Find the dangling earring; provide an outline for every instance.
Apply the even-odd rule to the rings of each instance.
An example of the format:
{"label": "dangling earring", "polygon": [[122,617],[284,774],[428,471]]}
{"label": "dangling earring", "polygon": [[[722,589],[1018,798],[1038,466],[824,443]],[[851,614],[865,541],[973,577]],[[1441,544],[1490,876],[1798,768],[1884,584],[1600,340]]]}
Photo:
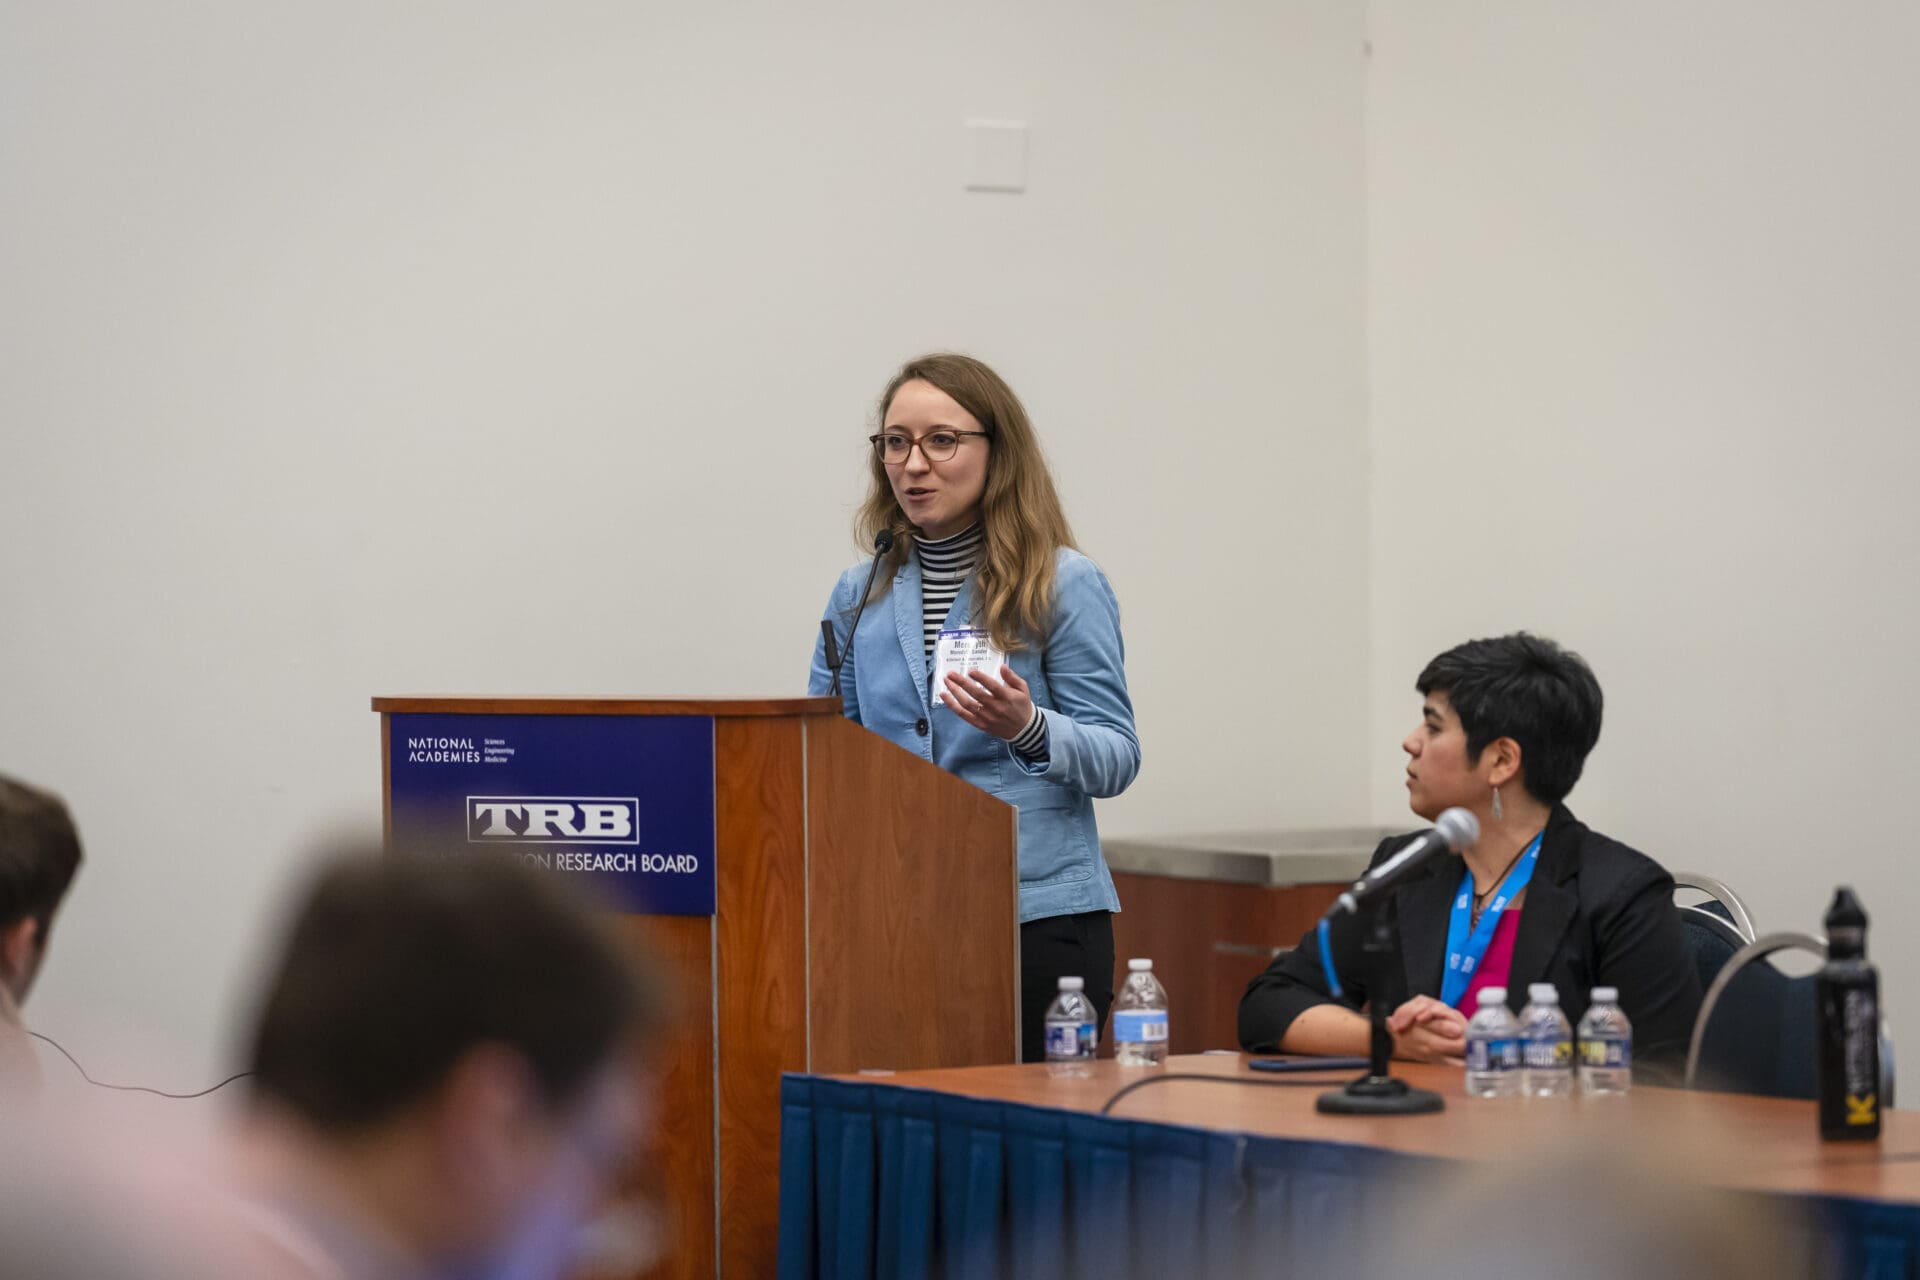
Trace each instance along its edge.
{"label": "dangling earring", "polygon": [[1492,790],[1491,815],[1496,822],[1502,820],[1503,812],[1499,789],[1497,785]]}

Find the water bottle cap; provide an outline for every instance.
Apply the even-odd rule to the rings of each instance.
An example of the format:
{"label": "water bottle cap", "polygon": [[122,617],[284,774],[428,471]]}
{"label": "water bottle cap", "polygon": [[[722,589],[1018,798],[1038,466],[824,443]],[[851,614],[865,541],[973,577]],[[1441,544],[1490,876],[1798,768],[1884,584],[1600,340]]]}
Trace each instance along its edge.
{"label": "water bottle cap", "polygon": [[1128,960],[1128,967],[1131,972],[1150,972],[1152,968],[1152,960],[1148,958],[1133,958]]}
{"label": "water bottle cap", "polygon": [[1613,1004],[1618,1002],[1618,990],[1613,987],[1597,987],[1592,990],[1591,995],[1592,1002],[1596,1004]]}
{"label": "water bottle cap", "polygon": [[1058,990],[1063,991],[1083,991],[1085,984],[1084,977],[1068,976],[1061,976],[1058,981]]}
{"label": "water bottle cap", "polygon": [[1481,989],[1478,993],[1477,998],[1478,1006],[1483,1008],[1492,1005],[1504,1003],[1507,997],[1507,988],[1496,986],[1489,986]]}
{"label": "water bottle cap", "polygon": [[1837,891],[1824,921],[1828,938],[1828,955],[1830,960],[1860,960],[1865,958],[1865,938],[1868,921],[1866,915],[1851,888],[1842,885]]}
{"label": "water bottle cap", "polygon": [[1853,890],[1848,886],[1839,886],[1836,891],[1825,920],[1826,927],[1830,930],[1840,927],[1857,927],[1863,929],[1869,924],[1867,917]]}
{"label": "water bottle cap", "polygon": [[1534,983],[1529,986],[1529,997],[1532,1002],[1538,1004],[1558,1004],[1557,989],[1550,983]]}

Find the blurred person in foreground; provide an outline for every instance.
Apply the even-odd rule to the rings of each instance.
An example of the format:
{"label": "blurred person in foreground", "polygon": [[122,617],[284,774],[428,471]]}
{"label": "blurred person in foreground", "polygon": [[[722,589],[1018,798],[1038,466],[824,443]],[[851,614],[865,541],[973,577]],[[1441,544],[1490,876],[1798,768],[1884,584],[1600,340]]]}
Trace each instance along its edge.
{"label": "blurred person in foreground", "polygon": [[83,857],[78,833],[66,807],[58,797],[0,775],[0,1092],[37,1086],[39,1079],[38,1063],[23,1024],[21,1008],[44,961],[54,917],[70,887]]}
{"label": "blurred person in foreground", "polygon": [[52,925],[83,860],[75,824],[60,797],[0,775],[0,1157],[0,1280],[259,1280],[258,1257],[226,1208],[225,1188],[215,1176],[204,1107],[172,1101],[138,1103],[131,1092],[43,1093],[39,1061],[19,1012],[46,960]]}
{"label": "blurred person in foreground", "polygon": [[216,1151],[208,1149],[206,1131],[178,1103],[134,1112],[62,1106],[0,1107],[0,1280],[278,1280],[277,1254],[262,1250],[252,1229],[234,1215]]}
{"label": "blurred person in foreground", "polygon": [[641,1044],[662,1018],[662,991],[609,930],[549,877],[505,859],[362,854],[330,864],[298,907],[252,1036],[253,1105],[240,1155],[240,1176],[263,1236],[277,1253],[273,1274],[329,1278],[546,1277],[561,1275],[575,1260],[583,1230],[635,1151],[649,1102]]}
{"label": "blurred person in foreground", "polygon": [[1736,1160],[1741,1144],[1732,1132],[1709,1135],[1717,1154],[1703,1161],[1701,1152],[1621,1150],[1618,1129],[1592,1116],[1578,1129],[1580,1159],[1568,1159],[1568,1133],[1541,1139],[1514,1160],[1497,1166],[1445,1164],[1403,1184],[1393,1210],[1361,1248],[1344,1250],[1348,1280],[1479,1280],[1491,1276],[1551,1277],[1562,1280],[1753,1280],[1759,1277],[1834,1275],[1814,1206],[1794,1197],[1726,1189],[1727,1161]]}
{"label": "blurred person in foreground", "polygon": [[[1564,804],[1600,734],[1603,694],[1585,661],[1546,639],[1518,633],[1463,643],[1435,657],[1420,674],[1421,721],[1403,742],[1411,809],[1429,822],[1455,805],[1471,811],[1479,822],[1480,838],[1459,857],[1438,857],[1391,892],[1405,974],[1389,991],[1369,991],[1362,917],[1343,915],[1331,927],[1329,946],[1342,994],[1333,996],[1315,929],[1250,983],[1239,1009],[1239,1036],[1247,1051],[1366,1055],[1369,1048],[1369,1020],[1359,1012],[1371,998],[1386,1001],[1396,1057],[1419,1061],[1460,1063],[1466,1024],[1481,988],[1504,986],[1516,1012],[1526,1003],[1529,983],[1552,982],[1569,1021],[1577,1026],[1595,986],[1615,986],[1634,1033],[1636,1075],[1677,1084],[1702,994],[1673,896],[1674,880],[1656,861],[1582,824]],[[1384,840],[1370,864],[1377,866],[1414,837]]]}

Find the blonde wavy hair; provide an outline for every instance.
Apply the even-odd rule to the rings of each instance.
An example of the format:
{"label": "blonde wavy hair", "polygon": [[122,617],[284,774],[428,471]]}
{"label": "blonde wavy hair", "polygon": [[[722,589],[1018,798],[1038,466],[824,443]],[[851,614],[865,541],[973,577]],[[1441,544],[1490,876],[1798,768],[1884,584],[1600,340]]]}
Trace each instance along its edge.
{"label": "blonde wavy hair", "polygon": [[[925,381],[950,396],[988,432],[989,456],[980,516],[986,535],[973,591],[975,620],[984,623],[996,647],[1010,653],[1026,648],[1049,630],[1054,599],[1057,550],[1075,545],[1049,470],[1024,407],[1007,383],[985,364],[964,354],[934,353],[907,362],[889,382],[878,403],[878,428],[885,429],[887,411],[900,387],[913,380]],[[883,462],[871,455],[871,487],[855,519],[856,537],[868,548],[882,529],[892,532],[894,542],[875,581],[868,603],[887,593],[894,575],[912,553],[917,531],[898,502]]]}

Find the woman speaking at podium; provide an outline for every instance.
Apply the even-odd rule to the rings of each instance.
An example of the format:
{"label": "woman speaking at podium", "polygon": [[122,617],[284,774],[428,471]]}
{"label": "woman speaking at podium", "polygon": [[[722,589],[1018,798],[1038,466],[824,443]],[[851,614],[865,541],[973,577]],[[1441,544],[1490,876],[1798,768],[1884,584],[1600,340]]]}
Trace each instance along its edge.
{"label": "woman speaking at podium", "polygon": [[[1463,643],[1433,658],[1415,683],[1424,700],[1420,722],[1403,742],[1411,810],[1430,822],[1451,806],[1466,808],[1478,819],[1479,837],[1460,857],[1438,857],[1392,892],[1405,980],[1400,991],[1368,991],[1362,925],[1350,914],[1336,919],[1327,942],[1342,997],[1332,995],[1317,929],[1253,980],[1239,1005],[1239,1035],[1245,1049],[1320,1054],[1366,1054],[1370,1022],[1357,1011],[1372,998],[1387,1001],[1396,1057],[1453,1062],[1464,1053],[1464,1028],[1482,986],[1504,986],[1517,1010],[1531,982],[1554,983],[1569,1021],[1578,1024],[1595,986],[1614,986],[1635,1033],[1635,1066],[1677,1081],[1702,992],[1673,898],[1674,880],[1656,861],[1583,825],[1564,804],[1600,734],[1603,694],[1585,661],[1545,639],[1523,633]],[[1412,837],[1384,841],[1373,857],[1377,865]]]}
{"label": "woman speaking at podium", "polygon": [[1062,975],[1081,976],[1103,1024],[1113,998],[1114,945],[1110,914],[1120,906],[1096,831],[1092,800],[1120,794],[1137,775],[1140,754],[1126,682],[1117,602],[1102,572],[1077,550],[1026,411],[1008,385],[986,365],[962,354],[933,354],[908,362],[886,386],[872,443],[869,491],[855,522],[861,543],[875,547],[876,566],[863,562],[844,572],[830,595],[810,674],[810,693],[828,694],[834,682],[825,632],[836,635],[845,716],[1018,808],[1022,1055],[1031,1062],[1043,1057],[1043,1019]]}

